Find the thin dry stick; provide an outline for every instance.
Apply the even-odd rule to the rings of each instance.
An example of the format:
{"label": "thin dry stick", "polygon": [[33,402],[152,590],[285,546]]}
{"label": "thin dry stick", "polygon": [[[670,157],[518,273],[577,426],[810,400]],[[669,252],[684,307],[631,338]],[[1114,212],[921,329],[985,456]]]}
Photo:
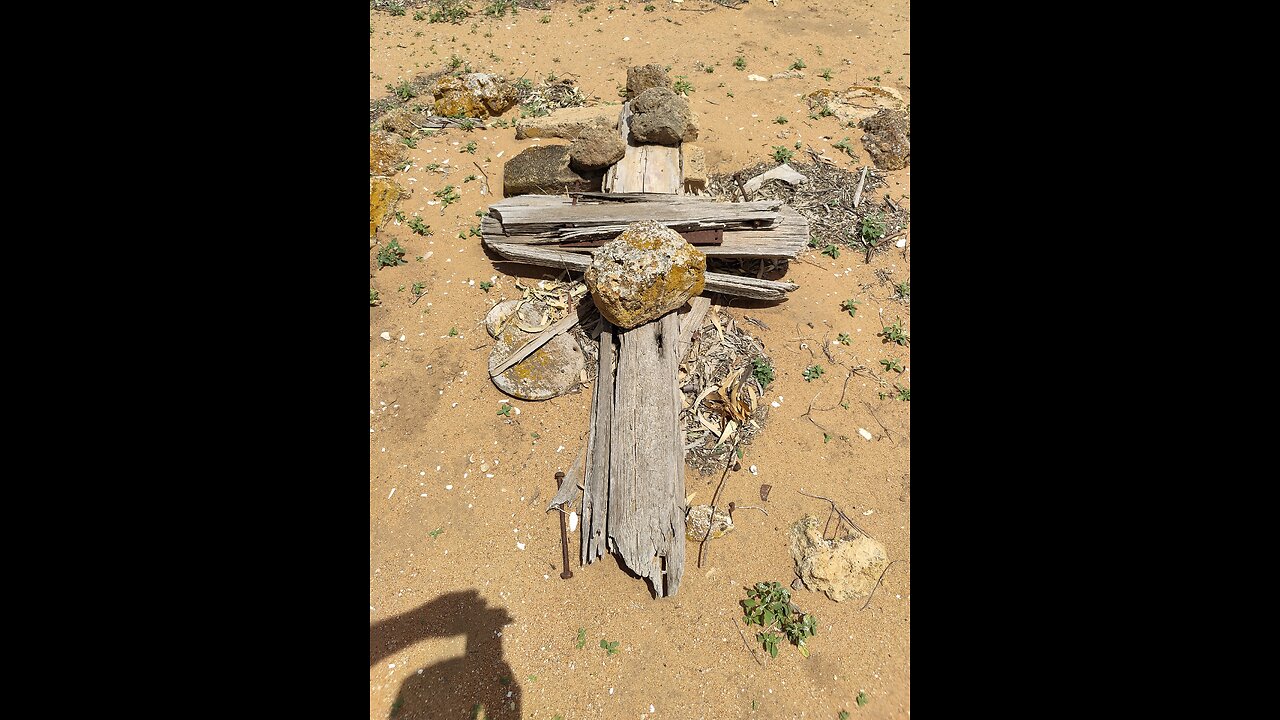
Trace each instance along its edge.
{"label": "thin dry stick", "polygon": [[836,504],[834,500],[826,497],[814,495],[807,493],[802,490],[796,490],[801,494],[812,498],[824,500],[830,503],[832,507],[844,521],[869,538],[875,539],[844,513]]}
{"label": "thin dry stick", "polygon": [[714,517],[716,509],[716,503],[728,473],[732,465],[732,460],[741,439],[740,436],[734,443],[733,447],[730,451],[730,462],[727,463],[719,483],[710,504],[711,512],[709,517],[707,533],[700,542],[697,567],[701,568],[703,565],[706,544],[710,537],[712,529],[714,526]]}
{"label": "thin dry stick", "polygon": [[485,188],[487,192],[491,192],[491,190],[488,176],[487,175],[484,170],[477,162],[473,161],[473,165],[477,167],[485,178]]}
{"label": "thin dry stick", "polygon": [[863,607],[859,610],[864,610],[868,607],[875,592],[887,571],[894,563],[898,562],[898,560],[893,560],[885,568],[877,582]]}
{"label": "thin dry stick", "polygon": [[754,649],[750,644],[741,628],[735,620],[731,620],[731,622],[738,631],[746,647],[758,664],[759,664],[763,667],[766,665],[756,656]]}
{"label": "thin dry stick", "polygon": [[868,171],[868,167],[864,167],[857,187],[854,194],[852,203],[854,210],[858,207]]}

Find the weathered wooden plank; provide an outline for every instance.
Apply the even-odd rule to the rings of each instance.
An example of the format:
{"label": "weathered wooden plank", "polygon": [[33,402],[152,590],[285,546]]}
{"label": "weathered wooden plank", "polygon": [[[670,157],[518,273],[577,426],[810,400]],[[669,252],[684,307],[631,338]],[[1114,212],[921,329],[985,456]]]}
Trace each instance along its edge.
{"label": "weathered wooden plank", "polygon": [[634,190],[647,193],[679,194],[683,184],[682,179],[679,146],[645,145],[642,184]]}
{"label": "weathered wooden plank", "polygon": [[[583,253],[576,253],[534,246],[505,243],[485,237],[485,244],[507,259],[541,266],[561,268],[584,273],[591,261],[591,255]],[[713,272],[706,272],[705,291],[760,299],[775,300],[784,298],[786,293],[796,290],[799,286],[792,283],[766,280]]]}
{"label": "weathered wooden plank", "polygon": [[[742,258],[785,258],[794,259],[807,245],[809,238],[809,223],[800,213],[784,205],[779,211],[782,221],[780,225],[769,230],[723,230],[720,245],[708,246],[692,241],[707,257]],[[574,252],[590,252],[596,245],[549,244],[547,237],[505,234],[502,223],[492,218],[487,217],[482,220],[482,232],[485,237],[508,243],[548,245],[553,248]],[[606,226],[608,230],[605,238],[611,239],[623,230],[626,226]],[[591,234],[597,232],[606,232],[605,228],[597,226],[580,232]],[[684,223],[664,222],[668,227],[675,226],[678,232],[692,232],[678,227]]]}
{"label": "weathered wooden plank", "polygon": [[690,310],[680,316],[679,343],[678,353],[681,359],[685,356],[692,340],[692,334],[703,326],[703,321],[711,303],[710,299],[703,296],[696,296],[689,300]]}
{"label": "weathered wooden plank", "polygon": [[676,222],[681,221],[725,225],[726,229],[747,229],[762,230],[776,227],[784,221],[779,209],[784,205],[781,201],[742,203],[723,203],[705,199],[671,196],[673,202],[665,203],[643,202],[620,203],[579,201],[576,205],[568,198],[550,196],[551,202],[514,204],[505,200],[490,206],[490,214],[502,222],[505,233],[512,236],[540,236],[557,237],[566,231],[602,226],[624,226],[640,221]]}
{"label": "weathered wooden plank", "polygon": [[684,527],[683,516],[684,478],[682,457],[677,455],[678,420],[679,408],[674,386],[677,375],[679,332],[677,314],[672,311],[657,320],[620,333],[618,367],[615,381],[609,461],[609,506],[608,533],[614,550],[631,571],[650,580],[656,596],[672,596],[678,591],[684,568]]}
{"label": "weathered wooden plank", "polygon": [[590,434],[588,439],[581,532],[581,556],[583,564],[589,564],[603,555],[607,548],[607,523],[609,504],[609,460],[611,444],[611,422],[613,411],[614,381],[614,337],[612,325],[602,319],[602,328],[599,338],[599,370],[593,393]]}

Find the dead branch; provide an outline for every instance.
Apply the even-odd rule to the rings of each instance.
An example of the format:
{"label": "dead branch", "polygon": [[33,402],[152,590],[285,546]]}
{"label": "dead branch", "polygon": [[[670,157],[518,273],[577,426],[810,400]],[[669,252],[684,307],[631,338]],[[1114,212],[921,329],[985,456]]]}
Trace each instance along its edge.
{"label": "dead branch", "polygon": [[882,572],[877,582],[864,605],[860,610],[865,610],[869,605],[876,590],[879,586],[884,576],[892,565],[899,561],[895,559],[888,564]]}

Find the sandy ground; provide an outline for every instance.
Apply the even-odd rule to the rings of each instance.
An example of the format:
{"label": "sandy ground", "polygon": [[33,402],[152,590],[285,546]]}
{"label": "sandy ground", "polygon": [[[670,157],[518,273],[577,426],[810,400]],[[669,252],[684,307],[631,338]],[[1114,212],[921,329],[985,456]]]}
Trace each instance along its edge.
{"label": "sandy ground", "polygon": [[[849,368],[862,364],[891,383],[910,385],[911,374],[885,373],[878,360],[895,357],[910,369],[910,349],[881,342],[881,318],[910,327],[909,305],[893,298],[892,284],[909,278],[911,245],[875,256],[869,266],[853,251],[833,259],[807,249],[785,276],[801,288],[780,304],[733,300],[728,312],[764,342],[777,367],[768,399],[779,403],[722,497],[769,509],[735,513],[736,530],[710,544],[707,566],[698,569],[694,542],[679,595],[660,601],[612,559],[578,568],[576,533],[571,536],[573,579],[561,581],[558,518],[543,511],[563,470],[586,440],[590,391],[541,402],[512,401],[519,414],[497,415],[503,395],[486,377],[490,341],[481,321],[493,303],[521,296],[513,280],[553,276],[552,271],[491,260],[468,230],[497,195],[482,195],[475,161],[500,193],[503,163],[538,140],[515,141],[513,128],[442,132],[408,151],[414,166],[394,178],[415,192],[398,206],[431,224],[429,238],[392,223],[379,234],[406,247],[408,264],[376,271],[370,282],[383,299],[369,314],[370,482],[369,492],[370,718],[468,718],[478,702],[489,718],[768,718],[905,717],[910,715],[910,406],[869,378],[849,375]],[[534,78],[572,73],[585,93],[616,104],[628,65],[657,62],[688,78],[711,173],[732,171],[767,159],[775,146],[804,142],[851,168],[869,163],[857,129],[841,128],[835,118],[810,119],[802,95],[823,87],[841,89],[876,76],[910,98],[910,3],[755,1],[737,10],[691,1],[594,5],[563,3],[498,19],[478,17],[454,26],[370,12],[370,99],[386,95],[385,85],[434,69],[456,53],[478,70]],[[793,600],[820,620],[808,660],[787,644],[765,666],[737,632],[745,586],[761,581],[792,582],[786,529],[806,512],[826,518],[827,504],[799,495],[800,490],[833,498],[886,548],[893,564],[868,607],[798,590]],[[910,207],[910,168],[890,173],[886,193]],[[783,72],[798,56],[806,62],[806,78],[752,82],[747,75]],[[687,472],[686,488],[708,502],[718,479]],[[442,210],[432,192],[454,184],[463,199]],[[854,158],[829,147],[844,137],[853,138]],[[801,375],[812,364],[824,365],[825,375],[809,383]],[[839,307],[849,297],[863,301],[854,318]],[[427,296],[410,306],[412,284],[424,282]],[[743,324],[744,312],[770,326],[768,330]],[[768,503],[758,502],[761,483],[773,485]],[[601,638],[620,643],[614,656],[600,647]],[[851,345],[835,343],[838,333],[851,335]]]}

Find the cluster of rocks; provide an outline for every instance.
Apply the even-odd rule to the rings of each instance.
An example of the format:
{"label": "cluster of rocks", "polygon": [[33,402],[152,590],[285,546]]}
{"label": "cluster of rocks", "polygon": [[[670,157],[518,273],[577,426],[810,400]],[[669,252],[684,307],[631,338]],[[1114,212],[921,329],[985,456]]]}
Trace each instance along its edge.
{"label": "cluster of rocks", "polygon": [[[558,194],[568,192],[599,191],[604,171],[624,157],[628,145],[654,144],[672,146],[697,140],[699,130],[686,98],[672,90],[672,83],[663,65],[651,64],[628,68],[627,96],[631,101],[630,135],[625,141],[619,129],[619,109],[615,106],[603,106],[560,109],[545,117],[519,119],[516,128],[516,138],[555,138],[568,140],[569,144],[528,148],[508,162],[504,169],[504,195],[508,197],[523,194]],[[695,147],[685,147],[686,168],[700,177],[706,176],[702,151]]]}

